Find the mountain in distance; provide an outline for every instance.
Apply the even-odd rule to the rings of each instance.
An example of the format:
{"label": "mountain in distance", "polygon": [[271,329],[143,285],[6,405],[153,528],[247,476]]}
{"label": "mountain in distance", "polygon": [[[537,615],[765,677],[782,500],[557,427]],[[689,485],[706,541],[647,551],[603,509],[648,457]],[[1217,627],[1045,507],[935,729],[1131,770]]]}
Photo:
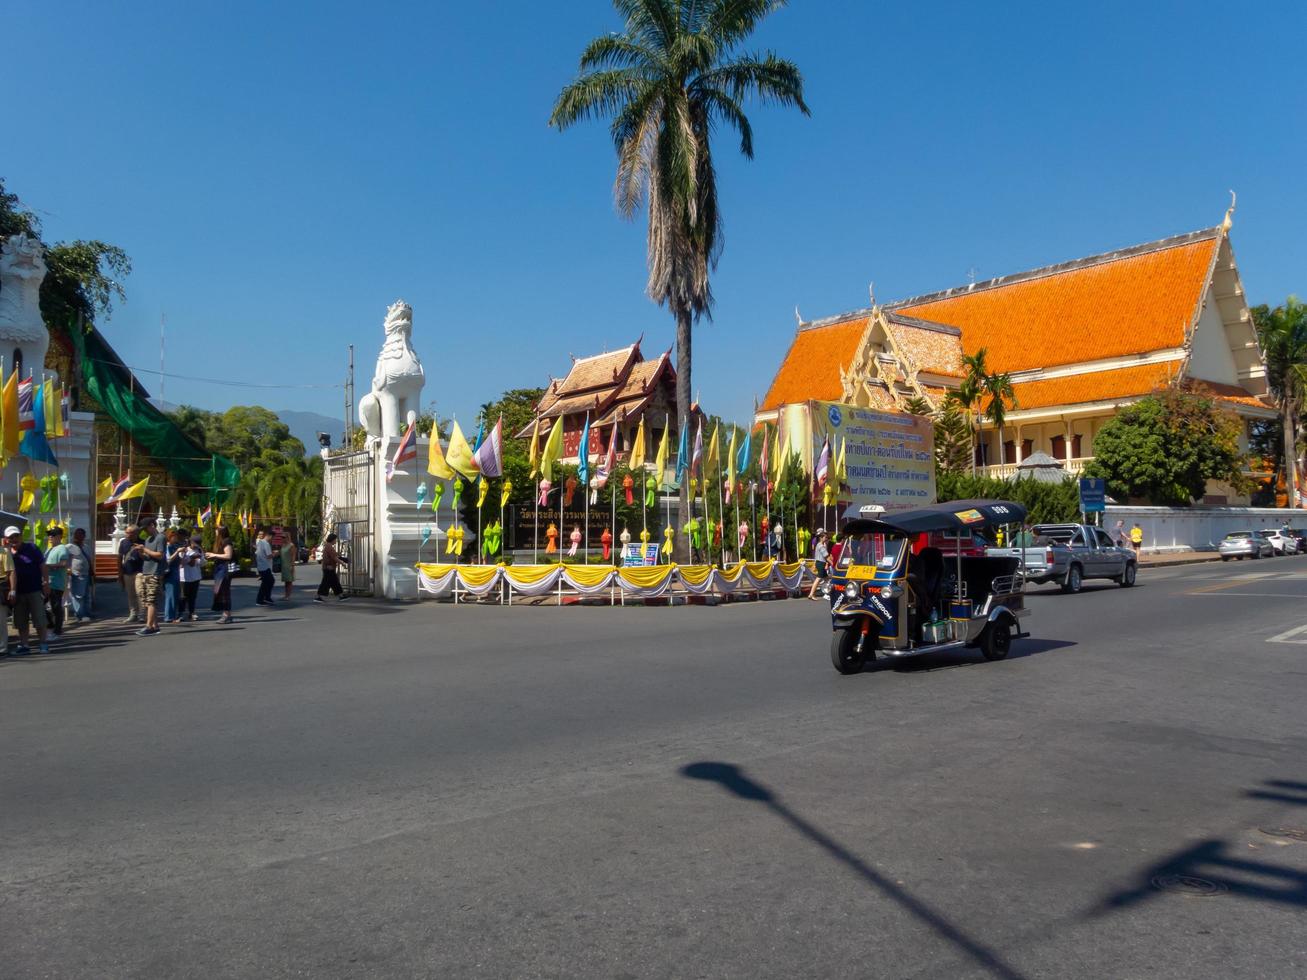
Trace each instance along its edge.
{"label": "mountain in distance", "polygon": [[324,432],[330,435],[333,448],[342,445],[344,430],[344,418],[333,418],[319,413],[284,410],[278,410],[274,413],[288,426],[292,435],[303,443],[307,455],[316,455],[320,450],[316,433]]}

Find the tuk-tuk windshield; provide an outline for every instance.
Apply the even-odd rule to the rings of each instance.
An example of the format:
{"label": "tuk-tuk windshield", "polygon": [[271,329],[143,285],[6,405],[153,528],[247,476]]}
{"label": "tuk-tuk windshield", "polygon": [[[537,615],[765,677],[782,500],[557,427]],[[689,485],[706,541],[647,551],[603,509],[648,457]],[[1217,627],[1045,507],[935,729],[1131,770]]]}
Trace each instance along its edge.
{"label": "tuk-tuk windshield", "polygon": [[874,533],[851,534],[844,541],[835,568],[846,569],[854,565],[865,566],[873,566],[887,571],[896,567],[903,550],[907,545],[907,538]]}

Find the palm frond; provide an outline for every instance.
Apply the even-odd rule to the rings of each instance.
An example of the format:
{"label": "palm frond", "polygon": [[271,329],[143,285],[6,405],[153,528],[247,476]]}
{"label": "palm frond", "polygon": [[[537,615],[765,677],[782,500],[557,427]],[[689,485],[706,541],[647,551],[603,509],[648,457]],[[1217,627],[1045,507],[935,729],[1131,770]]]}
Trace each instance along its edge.
{"label": "palm frond", "polygon": [[711,37],[719,45],[725,48],[732,47],[751,34],[760,22],[768,15],[786,5],[786,0],[719,0],[709,5],[702,22],[702,32]]}
{"label": "palm frond", "polygon": [[700,88],[696,94],[703,101],[710,117],[716,116],[722,119],[738,132],[741,138],[740,151],[747,159],[754,159],[753,140],[751,124],[739,103],[726,93],[714,88]]}
{"label": "palm frond", "polygon": [[663,54],[639,41],[625,35],[612,34],[594,38],[582,53],[579,67],[582,72],[598,70],[642,67],[648,69],[665,67]]}
{"label": "palm frond", "polygon": [[548,124],[562,130],[582,120],[613,115],[621,111],[628,102],[640,92],[647,79],[638,69],[623,68],[582,74],[562,91],[550,115]]}

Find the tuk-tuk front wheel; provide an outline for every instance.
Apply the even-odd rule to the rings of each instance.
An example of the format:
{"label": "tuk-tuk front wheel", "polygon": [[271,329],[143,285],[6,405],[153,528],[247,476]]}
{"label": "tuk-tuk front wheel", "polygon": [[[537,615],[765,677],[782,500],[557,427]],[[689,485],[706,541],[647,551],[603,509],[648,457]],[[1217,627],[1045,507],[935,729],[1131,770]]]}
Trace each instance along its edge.
{"label": "tuk-tuk front wheel", "polygon": [[1006,618],[1001,618],[991,622],[986,628],[981,641],[981,650],[985,659],[989,661],[996,661],[1004,659],[1008,654],[1010,650],[1012,630],[1010,621]]}
{"label": "tuk-tuk front wheel", "polygon": [[832,664],[839,673],[846,675],[857,674],[863,670],[868,659],[873,656],[876,640],[874,633],[869,633],[863,641],[863,649],[858,651],[858,642],[861,637],[861,623],[857,623],[835,630],[831,639],[830,652]]}

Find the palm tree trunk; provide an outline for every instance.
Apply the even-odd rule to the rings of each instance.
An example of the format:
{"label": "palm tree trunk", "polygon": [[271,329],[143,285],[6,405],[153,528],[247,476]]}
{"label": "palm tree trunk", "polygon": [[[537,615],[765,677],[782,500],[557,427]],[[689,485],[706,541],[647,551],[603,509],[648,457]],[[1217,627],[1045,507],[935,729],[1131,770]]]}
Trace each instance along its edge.
{"label": "palm tree trunk", "polygon": [[[973,454],[973,476],[977,475],[975,460],[978,454],[980,458],[980,466],[983,467],[988,464],[988,460],[984,450],[983,421],[977,418],[975,427],[976,435],[976,450]],[[979,475],[984,476],[983,471]]]}
{"label": "palm tree trunk", "polygon": [[[689,308],[675,308],[677,357],[676,364],[676,400],[679,423],[682,427],[691,424],[692,316]],[[682,528],[690,521],[690,503],[689,478],[683,480],[679,491],[678,526]],[[689,539],[678,533],[675,538],[674,555],[678,563],[688,563],[690,559]],[[689,443],[692,448],[693,440],[692,434]]]}
{"label": "palm tree trunk", "polygon": [[1297,504],[1295,497],[1295,492],[1297,481],[1296,437],[1294,421],[1295,417],[1295,408],[1294,399],[1286,397],[1283,404],[1283,432],[1287,501],[1289,507],[1294,508]]}

